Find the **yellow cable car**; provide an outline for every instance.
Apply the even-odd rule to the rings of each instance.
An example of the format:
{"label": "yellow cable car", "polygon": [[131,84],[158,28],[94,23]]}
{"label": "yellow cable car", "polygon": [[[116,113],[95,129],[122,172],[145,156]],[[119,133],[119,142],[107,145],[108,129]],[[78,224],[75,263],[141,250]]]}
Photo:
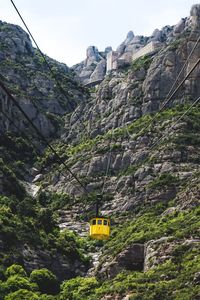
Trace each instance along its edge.
{"label": "yellow cable car", "polygon": [[96,200],[96,217],[92,218],[90,221],[90,237],[94,239],[101,240],[106,240],[109,238],[110,234],[110,219],[102,217],[99,216],[99,203],[102,199],[102,195],[97,195]]}
{"label": "yellow cable car", "polygon": [[106,218],[101,217],[98,217],[91,219],[90,224],[90,237],[94,239],[101,240],[107,240],[109,238],[110,234],[110,220]]}

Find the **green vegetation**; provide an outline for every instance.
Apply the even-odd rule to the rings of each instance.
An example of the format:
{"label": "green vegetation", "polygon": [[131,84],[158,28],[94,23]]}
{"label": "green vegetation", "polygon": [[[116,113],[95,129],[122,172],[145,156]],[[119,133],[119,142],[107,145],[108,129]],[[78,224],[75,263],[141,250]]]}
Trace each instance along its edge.
{"label": "green vegetation", "polygon": [[47,269],[43,269],[35,270],[28,276],[22,266],[17,264],[14,264],[7,268],[4,273],[5,277],[0,283],[0,299],[3,300],[5,299],[10,300],[27,300],[31,299],[36,300],[42,299],[47,300],[56,299],[53,295],[59,293],[59,287],[57,279],[55,275]]}
{"label": "green vegetation", "polygon": [[54,294],[58,293],[59,290],[58,285],[58,281],[55,275],[47,269],[45,268],[38,270],[33,270],[30,275],[30,280],[31,282],[36,284],[38,287],[41,293]]}
{"label": "green vegetation", "polygon": [[176,177],[168,173],[164,173],[166,174],[162,174],[148,185],[149,188],[153,189],[157,188],[155,189],[161,189],[165,187],[176,187],[178,185],[179,181],[180,180]]}
{"label": "green vegetation", "polygon": [[[153,116],[151,115],[145,115],[143,116],[126,127],[121,128],[117,128],[112,132],[111,130],[103,135],[99,135],[93,139],[86,139],[81,143],[75,146],[67,145],[62,143],[52,144],[57,151],[64,159],[68,159],[70,165],[81,159],[85,154],[93,149],[98,153],[103,153],[107,151],[109,147],[109,142],[112,136],[113,144],[110,146],[113,147],[115,151],[120,150],[120,144],[118,143],[119,139],[128,137],[128,133],[133,136],[135,139],[150,132],[153,134],[155,130],[156,135],[159,131],[163,131],[165,127],[169,126],[169,123],[165,123],[165,121],[169,121],[173,122],[188,108],[188,104],[167,109],[159,113],[157,113],[156,117],[158,122],[155,127],[155,122],[151,123]],[[184,141],[189,143],[190,140],[193,136],[192,143],[198,146],[199,140],[199,136],[193,132],[200,130],[200,114],[198,109],[194,108],[181,120],[186,123],[184,130],[184,135],[181,133],[176,137],[170,137],[167,142],[172,141],[177,145],[182,143],[183,136],[187,135],[187,139]],[[52,163],[58,163],[57,159],[54,156],[49,149],[46,149],[45,153],[43,157],[39,163],[42,166],[48,166]],[[178,140],[180,135],[180,141]],[[156,132],[156,127],[158,128]]]}
{"label": "green vegetation", "polygon": [[59,130],[64,126],[64,122],[62,118],[59,116],[52,113],[47,112],[46,115],[46,116],[51,122],[54,127],[57,134],[58,134]]}
{"label": "green vegetation", "polygon": [[181,38],[176,39],[175,41],[173,41],[169,44],[169,48],[167,49],[174,51],[178,49],[185,41],[185,39]]}
{"label": "green vegetation", "polygon": [[19,136],[10,132],[6,132],[5,134],[1,134],[0,139],[0,168],[3,175],[2,182],[4,191],[6,195],[10,196],[14,195],[20,198],[25,197],[25,191],[22,185],[19,180],[23,180],[28,175],[28,171],[31,165],[35,162],[37,158],[37,154],[33,146],[30,142],[23,139]]}
{"label": "green vegetation", "polygon": [[171,254],[172,258],[167,259],[164,263],[158,265],[146,272],[136,272],[124,271],[111,280],[97,281],[96,278],[82,278],[78,277],[65,282],[61,285],[61,299],[69,299],[73,300],[86,299],[91,300],[100,299],[105,295],[132,295],[131,300],[153,300],[162,299],[167,300],[198,299],[197,295],[200,295],[200,291],[198,283],[193,280],[199,270],[200,264],[199,243],[193,244],[183,245],[182,241],[193,236],[194,239],[198,237],[199,225],[198,217],[200,213],[199,207],[193,208],[189,211],[181,212],[174,212],[161,217],[161,213],[165,211],[168,205],[160,204],[155,207],[147,209],[135,217],[129,217],[133,220],[127,222],[112,230],[112,238],[104,245],[104,251],[105,259],[112,254],[114,256],[128,245],[132,243],[141,243],[153,239],[157,239],[164,236],[171,236],[168,241],[173,249]]}
{"label": "green vegetation", "polygon": [[61,289],[60,300],[64,300],[67,299],[72,300],[74,299],[79,300],[84,299],[88,299],[89,296],[91,296],[92,292],[99,284],[95,278],[90,278],[76,277],[76,278],[66,281],[62,284]]}
{"label": "green vegetation", "polygon": [[[124,272],[120,274],[112,280],[107,280],[97,288],[94,290],[94,294],[90,293],[90,297],[84,299],[101,299],[102,296],[106,294],[113,295],[120,294],[118,295],[130,294],[132,295],[131,300],[155,300],[159,299],[168,300],[186,300],[197,299],[200,294],[200,289],[198,284],[193,281],[193,279],[198,270],[200,262],[199,248],[197,247],[192,248],[188,249],[182,253],[178,264],[176,264],[170,259],[155,268],[144,273],[140,272]],[[71,298],[75,300],[80,298]]]}
{"label": "green vegetation", "polygon": [[198,238],[198,232],[200,223],[198,217],[200,213],[200,209],[199,207],[191,209],[190,211],[181,212],[179,213],[175,211],[169,215],[161,217],[161,213],[168,207],[166,203],[156,205],[146,211],[140,208],[140,214],[135,217],[130,215],[130,220],[120,225],[112,230],[112,238],[105,244],[104,248],[104,252],[105,256],[108,254],[114,256],[120,252],[123,248],[132,243],[143,243],[147,241],[152,239],[156,239],[160,238],[164,236],[170,236],[172,240],[177,240],[185,238],[189,238],[191,236]]}
{"label": "green vegetation", "polygon": [[47,207],[53,211],[63,208],[68,205],[73,203],[73,199],[67,194],[63,193],[57,193],[45,192],[43,191],[39,193],[37,198],[40,205],[44,207]]}
{"label": "green vegetation", "polygon": [[7,252],[1,249],[0,254],[2,267],[9,266],[10,262],[22,261],[21,245],[27,244],[32,248],[48,249],[48,253],[53,255],[56,252],[61,254],[72,261],[78,260],[87,265],[89,261],[87,257],[84,255],[86,246],[79,237],[72,233],[67,231],[60,232],[60,231],[56,223],[56,216],[54,213],[52,208],[44,205],[44,201],[41,205],[41,200],[33,199],[29,197],[25,197],[24,199],[19,199],[15,197],[6,197],[0,196],[0,226],[1,240]]}
{"label": "green vegetation", "polygon": [[[134,176],[138,168],[145,166],[152,168],[161,162],[168,161],[168,152],[181,154],[181,167],[172,173],[153,174],[149,182],[139,193],[147,193],[138,204],[133,198],[133,204],[138,206],[131,211],[115,213],[111,216],[112,228],[110,240],[104,242],[81,238],[76,234],[67,230],[60,231],[58,224],[58,210],[65,208],[70,209],[74,203],[88,206],[77,219],[88,220],[93,213],[92,208],[98,187],[89,195],[74,199],[65,193],[56,193],[42,190],[36,198],[28,196],[23,185],[23,180],[29,181],[31,166],[36,166],[44,176],[37,184],[44,188],[50,179],[62,170],[59,159],[47,148],[40,158],[29,141],[24,141],[19,134],[8,132],[0,134],[0,188],[2,192],[0,199],[0,300],[98,300],[107,295],[113,298],[117,295],[124,296],[129,293],[131,300],[197,300],[200,296],[199,281],[200,259],[199,243],[194,241],[199,239],[200,211],[198,204],[198,187],[195,180],[200,176],[197,170],[190,179],[184,179],[184,172],[190,173],[191,169],[187,163],[194,163],[195,171],[200,160],[199,154],[200,111],[198,105],[189,111],[174,130],[176,134],[169,137],[156,147],[151,157],[145,154],[138,158],[137,163],[116,171],[109,170],[108,175],[120,176],[129,175]],[[28,99],[33,106],[39,106],[38,113],[53,125],[50,138],[53,146],[69,167],[78,161],[85,162],[90,160],[93,155],[107,154],[110,149],[117,155],[125,153],[121,140],[131,140],[142,145],[143,137],[147,138],[149,147],[161,137],[164,132],[168,132],[172,123],[176,120],[188,109],[189,105],[179,105],[153,115],[145,115],[125,127],[115,129],[91,139],[83,132],[78,144],[67,144],[52,139],[58,136],[64,124],[64,119],[69,117],[79,101],[88,96],[89,90],[84,88],[74,80],[74,74],[65,66],[45,56],[51,66],[55,77],[63,88],[66,97],[62,96],[50,74],[43,58],[37,50],[26,46],[31,55],[16,53],[13,57],[9,51],[8,38],[0,45],[0,51],[7,53],[1,62],[0,71],[5,77],[6,84],[19,99]],[[144,244],[152,240],[163,239],[167,241],[165,245],[155,243],[153,250],[160,252],[161,256],[148,260],[153,267],[146,271],[123,271],[111,279],[102,279],[108,275],[98,273],[122,251],[134,243]],[[143,98],[141,86],[143,79],[134,82],[134,72],[145,73],[152,63],[153,57],[147,55],[134,61],[131,65],[122,66],[119,82],[124,78],[127,83],[130,96],[135,95],[130,100],[131,105],[140,106]],[[76,277],[78,272],[83,275],[90,265],[90,251],[95,252],[101,246],[102,253],[96,277]],[[160,195],[170,188],[183,192],[186,198],[185,208],[179,209],[184,202],[180,202],[181,193],[169,202],[164,199],[155,205],[157,198],[151,199],[152,191]],[[94,183],[101,180],[102,171],[98,171],[90,177],[80,175],[80,180],[84,183]],[[39,252],[49,269],[45,268],[32,270],[31,265],[35,263]],[[179,48],[183,41],[182,37],[168,45],[168,49],[174,51]],[[33,136],[29,127],[23,130],[35,142],[39,149],[44,149],[37,138]],[[137,184],[127,188],[126,193],[137,197]],[[9,24],[1,24],[1,31],[7,34],[13,33]],[[111,89],[104,89],[105,99],[109,101],[112,97]],[[108,203],[113,198],[113,194],[106,194],[102,200]],[[196,189],[193,193],[189,191],[193,183]],[[67,273],[68,266],[75,267]],[[105,111],[104,118],[108,117],[109,112]],[[176,154],[173,163],[176,168]],[[192,204],[188,204],[191,194]],[[112,75],[108,75],[107,80],[111,79]],[[57,110],[61,115],[52,112]],[[63,278],[71,278],[62,282]],[[132,89],[138,89],[132,94]],[[64,266],[64,271],[59,269]]]}
{"label": "green vegetation", "polygon": [[155,207],[149,208],[142,212],[131,220],[122,225],[112,230],[112,238],[104,245],[104,255],[110,254],[115,255],[130,243],[139,243],[164,236],[170,236],[169,242],[172,246],[171,258],[167,259],[164,263],[158,265],[146,272],[136,272],[124,271],[112,279],[101,281],[95,278],[91,278],[77,277],[63,282],[60,288],[60,293],[55,296],[51,296],[59,291],[59,287],[56,277],[48,269],[35,270],[28,276],[22,267],[18,265],[14,265],[8,268],[4,273],[3,279],[0,283],[0,295],[6,299],[28,299],[27,297],[33,297],[29,299],[57,299],[63,300],[65,299],[74,300],[87,299],[89,300],[100,299],[105,295],[122,295],[130,294],[132,299],[153,300],[160,299],[169,300],[196,299],[200,292],[198,284],[194,279],[199,269],[200,265],[199,244],[186,244],[184,245],[180,242],[192,236],[194,239],[198,237],[199,224],[198,217],[200,213],[199,207],[193,208],[184,212],[174,212],[160,217],[161,213],[165,211],[168,205],[160,204]]}
{"label": "green vegetation", "polygon": [[137,59],[136,60],[132,62],[131,68],[133,71],[137,71],[141,69],[141,68],[145,68],[143,69],[148,70],[149,67],[152,61],[152,57],[148,55],[146,55],[142,57]]}
{"label": "green vegetation", "polygon": [[118,67],[118,71],[125,73],[126,75],[130,73],[130,72],[134,72],[138,71],[143,68],[147,71],[152,63],[153,57],[147,54],[142,57],[141,57],[130,63],[125,63],[122,65]]}

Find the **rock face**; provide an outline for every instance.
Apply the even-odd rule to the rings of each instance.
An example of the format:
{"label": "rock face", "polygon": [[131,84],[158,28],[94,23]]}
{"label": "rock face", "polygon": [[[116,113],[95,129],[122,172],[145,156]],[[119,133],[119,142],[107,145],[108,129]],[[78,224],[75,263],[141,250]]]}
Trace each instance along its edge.
{"label": "rock face", "polygon": [[[149,58],[149,62],[134,71],[130,71],[127,77],[123,72],[116,72],[110,80],[108,75],[98,88],[96,99],[85,107],[85,114],[81,113],[83,122],[88,122],[88,125],[91,137],[101,134],[114,127],[115,128],[123,125],[124,122],[131,122],[146,114],[156,112],[161,106],[168,94],[177,75],[180,71],[184,62],[192,48],[195,44],[198,37],[194,36],[195,32],[190,33],[191,27],[185,26],[186,20],[182,20],[181,23],[174,27],[173,32],[167,25],[160,34],[157,30],[152,34],[152,39],[162,40],[161,36],[165,36],[165,39],[169,38],[166,47],[162,49],[156,54]],[[179,93],[175,94],[172,100],[168,105],[169,107],[172,102],[176,103],[185,103],[189,98],[194,99],[197,94],[200,93],[200,89],[198,84],[199,68],[198,66],[182,87]],[[199,56],[199,47],[197,47],[185,69],[183,71],[179,80],[183,78],[191,68],[197,60]],[[142,40],[132,34],[128,34],[127,39],[121,44],[125,45],[131,41]],[[182,38],[181,34],[185,34],[186,38]],[[73,125],[77,128],[77,122]],[[71,131],[74,130],[72,125]],[[127,50],[123,50],[125,54]],[[87,116],[90,116],[89,121]],[[181,99],[179,99],[182,93]]]}
{"label": "rock face", "polygon": [[199,30],[200,28],[200,4],[195,4],[197,5],[193,5],[190,12],[190,19],[191,25],[193,30]]}
{"label": "rock face", "polygon": [[[156,204],[163,206],[173,203],[159,218],[166,218],[171,215],[198,206],[200,198],[199,165],[200,161],[199,156],[200,149],[199,136],[199,110],[194,108],[180,120],[179,118],[200,94],[200,70],[199,65],[167,105],[166,110],[160,111],[177,76],[185,63],[199,36],[196,31],[199,25],[199,15],[200,7],[197,5],[192,8],[190,18],[184,18],[174,27],[166,26],[161,30],[156,29],[150,37],[135,36],[131,31],[114,53],[111,48],[106,48],[104,52],[100,52],[93,45],[87,49],[87,56],[85,61],[75,66],[74,70],[84,84],[98,83],[98,87],[90,94],[76,81],[67,67],[48,58],[53,67],[57,69],[57,76],[65,85],[69,101],[64,101],[57,91],[36,51],[31,45],[29,37],[21,30],[4,23],[0,23],[2,43],[7,42],[0,55],[0,69],[3,73],[7,84],[12,87],[15,95],[31,119],[46,137],[50,138],[54,135],[60,139],[54,141],[56,147],[70,169],[84,184],[91,195],[103,192],[104,197],[100,207],[103,215],[114,215],[117,225],[126,221],[123,214],[132,216],[141,208],[152,207]],[[152,238],[140,236],[135,239],[124,238],[124,247],[115,256],[109,255],[109,249],[99,257],[98,247],[94,247],[92,271],[88,275],[94,274],[94,268],[97,267],[96,275],[103,279],[111,279],[123,271],[147,271],[173,259],[179,245],[185,245],[193,250],[200,241],[188,231],[185,240],[181,237],[176,241],[171,239],[170,230],[161,236],[156,232]],[[46,191],[57,193],[66,193],[79,200],[79,210],[75,211],[69,206],[64,210],[59,211],[60,229],[67,228],[74,231],[83,238],[87,235],[88,226],[85,221],[94,211],[94,200],[82,202],[83,192],[70,174],[62,168],[59,162],[47,152],[36,168],[31,170],[36,184]],[[20,261],[30,271],[35,268],[48,267],[62,279],[87,274],[87,267],[80,261],[57,253],[53,256],[48,250],[23,245],[20,249]],[[27,128],[27,124],[21,115],[15,108],[6,93],[0,89],[0,109],[16,121],[16,125],[24,132]],[[163,44],[161,49],[128,65],[122,63],[130,62],[131,54],[152,42],[159,42]],[[178,84],[184,77],[200,57],[200,50],[197,46],[179,77]],[[1,134],[8,131],[19,132],[6,117],[2,116],[0,123]],[[121,68],[117,64],[115,70],[105,76],[109,53],[113,64],[121,60]],[[28,78],[18,64],[22,63],[29,68],[30,73]],[[0,190],[3,194],[3,176],[0,172]],[[199,274],[196,272],[192,280],[199,283]],[[35,74],[35,67],[40,71]],[[117,232],[113,230],[114,239]],[[8,53],[5,47],[10,47]],[[4,245],[0,242],[1,250]],[[80,218],[83,214],[85,219]],[[140,234],[143,229],[143,222]]]}
{"label": "rock face", "polygon": [[[147,166],[140,165],[144,159],[148,157],[150,148],[162,134],[167,134],[171,131],[178,136],[184,135],[188,130],[187,120],[182,122],[172,129],[170,125],[172,121],[156,123],[156,132],[152,131],[153,126],[145,131],[142,135],[140,131],[130,132],[129,126],[142,117],[145,119],[148,114],[157,112],[164,103],[177,75],[180,71],[189,53],[194,46],[198,37],[194,31],[184,31],[184,38],[180,37],[168,43],[164,49],[150,57],[148,61],[135,68],[130,68],[127,74],[120,71],[104,79],[99,86],[94,97],[79,113],[77,109],[78,121],[66,117],[65,130],[63,137],[64,141],[68,143],[76,140],[79,144],[81,128],[80,120],[87,125],[88,131],[84,137],[91,140],[99,137],[91,156],[91,148],[86,145],[84,150],[76,154],[77,161],[71,166],[73,171],[81,176],[90,178],[88,186],[90,191],[101,189],[104,178],[99,174],[105,174],[108,161],[110,161],[110,174],[105,183],[105,191],[114,195],[113,203],[105,204],[104,209],[117,211],[134,209],[137,204],[143,202],[156,202],[162,200],[167,201],[177,195],[177,185],[169,185],[162,189],[151,188],[151,184],[160,176],[164,176],[169,173],[182,180],[191,178],[194,171],[198,171],[198,145],[190,147],[189,153],[188,146],[181,150],[178,146],[170,146],[166,151],[161,145],[159,150],[150,151],[153,163]],[[167,107],[185,104],[190,104],[200,95],[200,86],[199,82],[200,70],[198,65],[178,92],[173,96]],[[70,178],[68,183],[62,176],[54,186],[50,186],[50,190],[70,191],[75,194],[80,192],[71,185]],[[180,82],[198,59],[200,54],[200,49],[197,47],[180,77]],[[106,136],[107,132],[114,129],[124,133],[114,135],[112,140]],[[119,176],[127,169],[133,167],[135,171]],[[112,150],[111,156],[107,151],[110,146]],[[146,121],[141,126],[147,127]],[[183,171],[187,164],[188,171]],[[130,38],[134,35],[130,34]]]}
{"label": "rock face", "polygon": [[47,250],[29,248],[26,244],[22,250],[22,262],[25,268],[28,272],[30,272],[35,269],[47,268],[53,272],[57,277],[60,281],[61,281],[65,279],[69,279],[76,276],[85,276],[88,268],[82,263],[77,259],[77,260],[72,259],[62,254],[56,253],[53,258],[51,253]]}
{"label": "rock face", "polygon": [[16,59],[19,54],[19,53],[23,55],[33,55],[34,51],[33,47],[32,46],[31,41],[28,35],[20,26],[8,24],[5,22],[0,21],[0,36],[1,44],[0,57],[1,61],[7,57],[11,58],[12,60]]}
{"label": "rock face", "polygon": [[[30,246],[27,244],[22,245],[24,246],[15,247],[15,254],[10,254],[9,259],[9,265],[16,263],[22,264],[29,274],[35,269],[47,268],[53,272],[57,277],[61,281],[65,279],[69,279],[76,276],[85,276],[90,265],[83,263],[80,259],[72,257],[68,255],[64,255],[58,251],[54,251],[54,253],[48,250],[37,247]],[[7,251],[6,250],[0,236],[0,248],[1,254]]]}
{"label": "rock face", "polygon": [[81,63],[74,66],[71,68],[77,73],[78,77],[83,84],[89,84],[89,83],[103,80],[104,77],[106,72],[106,59],[105,61],[106,53],[111,49],[106,47],[105,51],[100,53],[96,47],[95,46],[91,46],[87,48],[86,53],[86,59],[82,62]]}
{"label": "rock face", "polygon": [[129,31],[125,39],[117,48],[114,52],[111,47],[107,47],[104,52],[99,52],[95,46],[91,46],[87,48],[86,55],[86,59],[82,62],[72,67],[72,68],[76,73],[80,81],[87,85],[94,83],[99,84],[104,78],[108,72],[115,70],[120,69],[128,64],[131,64],[132,56],[136,53],[141,49],[150,44],[151,42],[160,44],[160,47],[164,47],[168,43],[176,38],[181,34],[188,31],[193,30],[198,30],[200,25],[199,8],[199,3],[191,8],[190,17],[186,18],[182,18],[175,26],[164,26],[161,30],[157,29],[154,30],[151,36],[148,37],[144,36],[135,36],[133,31]]}
{"label": "rock face", "polygon": [[186,246],[191,250],[194,248],[199,248],[200,244],[200,240],[198,239],[182,240],[178,241],[178,242],[174,240],[174,241],[169,237],[163,237],[157,240],[153,240],[148,242],[145,247],[145,253],[144,270],[145,272],[156,267],[157,266],[161,265],[167,261],[174,259],[174,255],[176,255],[176,252],[174,252],[177,247],[178,246],[182,245],[183,247]]}
{"label": "rock face", "polygon": [[[61,127],[62,117],[65,113],[70,113],[78,103],[85,101],[85,97],[81,87],[79,87],[71,72],[67,66],[47,57],[46,57],[57,80],[60,84],[61,88],[59,88],[40,55],[37,50],[33,48],[31,41],[27,33],[18,26],[8,24],[4,22],[0,22],[0,70],[3,82],[10,88],[12,93],[19,102],[20,105],[41,132],[47,137],[57,135]],[[1,107],[7,115],[17,123],[15,125],[23,131],[27,129],[27,125],[23,118],[18,111],[7,97],[1,88],[0,92],[1,102]],[[3,116],[0,121],[1,123],[1,129],[16,131],[16,128]]]}
{"label": "rock face", "polygon": [[174,244],[172,243],[170,243],[170,237],[162,237],[161,239],[149,241],[145,246],[145,256],[144,267],[144,271],[146,271],[154,267],[159,265],[172,258],[172,256],[170,255],[174,246]]}
{"label": "rock face", "polygon": [[143,270],[144,258],[144,245],[140,244],[132,244],[125,249],[118,255],[116,257],[113,261],[106,265],[104,265],[102,269],[98,271],[98,276],[101,278],[113,278],[118,274],[124,270],[135,271],[139,271]]}

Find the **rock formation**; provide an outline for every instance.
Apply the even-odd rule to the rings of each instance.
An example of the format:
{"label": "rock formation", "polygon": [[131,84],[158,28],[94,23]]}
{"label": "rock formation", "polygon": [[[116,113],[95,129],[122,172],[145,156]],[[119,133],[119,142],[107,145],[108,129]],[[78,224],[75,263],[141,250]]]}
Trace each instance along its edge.
{"label": "rock formation", "polygon": [[[55,273],[60,280],[67,279],[61,287],[60,299],[134,299],[185,299],[197,299],[199,279],[199,205],[200,197],[199,162],[200,143],[199,134],[200,127],[198,106],[191,106],[200,95],[200,69],[199,64],[169,101],[169,92],[181,82],[198,60],[200,55],[200,46],[196,44],[200,20],[200,4],[192,7],[190,17],[184,18],[175,26],[168,26],[155,30],[150,37],[136,36],[131,30],[115,52],[109,46],[102,53],[94,46],[88,47],[86,60],[73,67],[75,74],[66,66],[47,57],[56,77],[64,89],[65,98],[61,95],[38,52],[32,46],[28,36],[20,27],[0,22],[0,69],[3,81],[37,127],[48,139],[70,169],[86,187],[88,194],[84,192],[72,175],[62,165],[60,160],[43,145],[4,91],[0,88],[0,155],[0,189],[1,195],[0,252],[3,268],[14,262],[22,264],[29,273],[36,268],[46,267]],[[88,222],[95,210],[95,195],[103,192],[103,198],[100,207],[101,213],[111,217],[111,238],[103,244],[85,238]],[[146,49],[155,43],[159,43],[160,47],[143,55]],[[5,276],[2,272],[0,286],[0,291],[5,290]],[[24,132],[34,141],[35,147],[24,138]],[[142,54],[132,62],[135,53]],[[17,125],[6,118],[5,113]],[[195,51],[188,57],[195,45]],[[180,76],[176,83],[176,77],[181,72]],[[105,72],[109,65],[110,72]]]}

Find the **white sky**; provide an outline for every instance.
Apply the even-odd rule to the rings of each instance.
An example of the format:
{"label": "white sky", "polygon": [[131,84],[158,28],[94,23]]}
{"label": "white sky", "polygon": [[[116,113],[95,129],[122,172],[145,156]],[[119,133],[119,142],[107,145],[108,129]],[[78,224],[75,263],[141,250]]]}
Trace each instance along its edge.
{"label": "white sky", "polygon": [[[150,35],[155,28],[161,29],[164,25],[175,25],[183,17],[189,16],[191,6],[199,2],[192,0],[110,0],[15,0],[14,1],[19,10],[42,51],[51,57],[65,63],[69,66],[71,66],[85,59],[86,48],[91,45],[97,46],[100,51],[104,50],[106,46],[112,46],[114,50],[125,38],[128,31],[133,30],[135,35]],[[23,27],[22,23],[9,0],[0,0],[0,20],[19,25]]]}

